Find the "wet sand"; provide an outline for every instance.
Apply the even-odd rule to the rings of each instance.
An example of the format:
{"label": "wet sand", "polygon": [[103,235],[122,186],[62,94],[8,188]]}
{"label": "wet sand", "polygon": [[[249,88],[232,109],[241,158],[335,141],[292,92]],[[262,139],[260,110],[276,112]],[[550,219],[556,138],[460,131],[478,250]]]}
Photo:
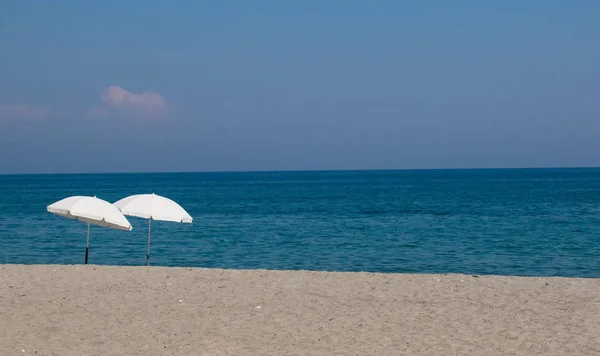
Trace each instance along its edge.
{"label": "wet sand", "polygon": [[44,266],[0,265],[0,355],[351,355],[600,355],[600,279],[540,278],[452,275],[417,275],[255,270],[251,271],[190,268],[72,266]]}

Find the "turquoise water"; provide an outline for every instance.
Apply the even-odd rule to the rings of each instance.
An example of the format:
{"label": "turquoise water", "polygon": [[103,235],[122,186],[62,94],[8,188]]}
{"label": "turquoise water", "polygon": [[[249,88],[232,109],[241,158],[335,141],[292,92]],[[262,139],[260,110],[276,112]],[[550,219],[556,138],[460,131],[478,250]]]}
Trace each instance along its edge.
{"label": "turquoise water", "polygon": [[[46,206],[69,195],[94,195],[112,202],[131,194],[153,192],[177,200],[194,218],[193,224],[154,222],[152,226],[152,265],[233,268],[293,269],[419,273],[444,273],[453,272],[477,274],[600,277],[600,169],[538,169],[532,170],[465,170],[230,173],[66,175],[44,175],[0,176],[0,263],[47,264],[75,264],[84,262],[86,225],[46,212]],[[112,265],[145,265],[147,220],[129,218],[134,228],[130,233],[92,226],[90,245],[90,263]]]}

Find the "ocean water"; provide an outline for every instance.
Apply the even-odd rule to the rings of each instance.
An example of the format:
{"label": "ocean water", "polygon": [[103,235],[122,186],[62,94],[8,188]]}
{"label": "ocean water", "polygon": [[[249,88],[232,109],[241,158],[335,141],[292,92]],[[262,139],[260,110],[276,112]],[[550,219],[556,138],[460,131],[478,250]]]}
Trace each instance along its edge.
{"label": "ocean water", "polygon": [[[221,268],[389,272],[410,273],[451,273],[548,276],[600,277],[600,169],[530,169],[526,170],[439,170],[405,171],[290,172],[69,175],[0,175],[0,263],[31,264],[80,264],[84,259],[86,224],[47,213],[46,206],[69,195],[93,195],[111,202],[132,194],[155,192],[179,202],[194,218],[192,225],[156,221],[152,225],[152,265]],[[91,226],[90,263],[106,265],[145,265],[147,220],[129,217],[134,231],[127,232]]]}

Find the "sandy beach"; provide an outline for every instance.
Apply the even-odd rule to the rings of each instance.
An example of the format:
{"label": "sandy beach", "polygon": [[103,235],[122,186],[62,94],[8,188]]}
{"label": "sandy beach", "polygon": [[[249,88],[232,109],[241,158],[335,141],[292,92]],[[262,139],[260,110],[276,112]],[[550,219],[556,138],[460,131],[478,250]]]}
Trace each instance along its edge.
{"label": "sandy beach", "polygon": [[442,355],[600,355],[600,279],[535,278],[456,275],[415,275],[254,270],[250,271],[189,268],[22,265],[0,265],[0,355]]}

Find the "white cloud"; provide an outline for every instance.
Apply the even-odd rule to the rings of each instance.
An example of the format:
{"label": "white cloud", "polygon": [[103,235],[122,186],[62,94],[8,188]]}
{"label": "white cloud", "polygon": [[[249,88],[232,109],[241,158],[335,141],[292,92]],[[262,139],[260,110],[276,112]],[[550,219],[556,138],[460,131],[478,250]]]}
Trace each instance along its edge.
{"label": "white cloud", "polygon": [[0,103],[0,118],[16,119],[17,118],[41,118],[47,116],[50,112],[50,110],[45,108],[37,108],[22,104],[16,104],[12,105]]}
{"label": "white cloud", "polygon": [[[102,101],[107,104],[112,108],[119,110],[129,111],[133,111],[150,116],[158,116],[164,114],[167,106],[164,98],[160,94],[153,92],[145,92],[137,94],[126,90],[118,86],[110,86],[104,90],[102,97]],[[97,114],[101,112],[100,108],[94,108],[94,113]]]}
{"label": "white cloud", "polygon": [[[160,117],[167,113],[167,105],[165,100],[162,95],[152,92],[133,93],[118,86],[110,86],[104,90],[101,96],[102,105],[79,111],[79,115],[92,119],[101,119],[113,117],[127,116],[136,117]],[[60,110],[51,110],[47,108],[38,108],[24,104],[8,104],[0,103],[0,119],[42,118],[47,116],[51,113],[57,117],[69,117],[74,115],[73,111],[67,107]]]}
{"label": "white cloud", "polygon": [[88,109],[84,112],[85,117],[92,119],[101,119],[106,118],[110,116],[108,109],[100,107],[96,107]]}

